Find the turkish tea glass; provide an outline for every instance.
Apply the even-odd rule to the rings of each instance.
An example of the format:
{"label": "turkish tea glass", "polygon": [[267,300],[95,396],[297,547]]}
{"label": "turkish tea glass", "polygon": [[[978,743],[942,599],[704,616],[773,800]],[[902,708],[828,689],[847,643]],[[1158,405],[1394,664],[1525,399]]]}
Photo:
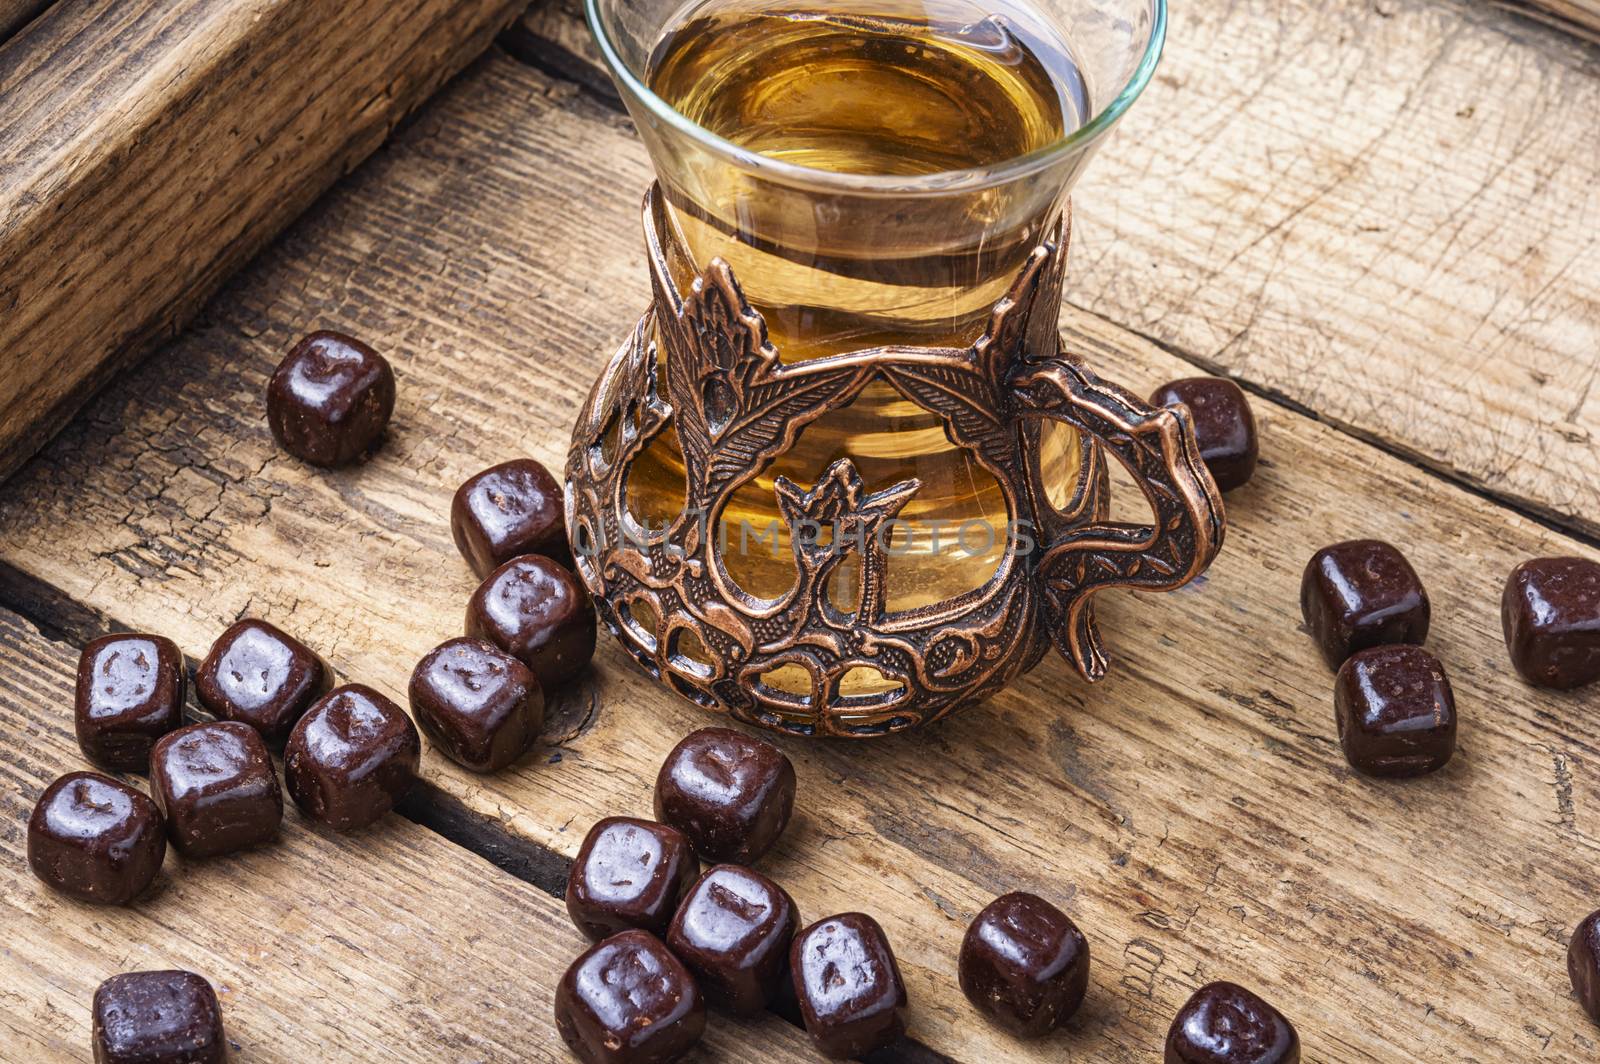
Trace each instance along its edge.
{"label": "turkish tea glass", "polygon": [[[595,38],[654,164],[658,182],[645,216],[653,257],[662,264],[654,320],[644,322],[663,383],[668,379],[661,288],[674,306],[724,265],[781,364],[830,366],[861,353],[981,350],[1044,249],[1057,256],[1026,326],[1048,359],[1060,353],[1055,323],[1070,224],[1067,195],[1094,152],[1147,84],[1159,59],[1166,25],[1165,0],[657,0],[585,0]],[[723,498],[705,535],[720,544],[716,568],[753,615],[797,592],[796,560],[840,531],[796,528],[804,492],[846,461],[856,500],[914,483],[895,499],[883,549],[894,561],[880,581],[872,564],[832,566],[818,612],[836,618],[860,617],[868,599],[879,618],[926,617],[946,604],[968,600],[1033,565],[1061,528],[1037,528],[1036,510],[1094,516],[1076,502],[1105,491],[1081,418],[1018,419],[1033,468],[1012,476],[969,444],[951,416],[883,374],[806,423],[777,455]],[[681,524],[694,506],[679,417],[628,458],[623,524],[653,534]],[[823,702],[868,707],[857,717],[881,719],[906,679],[867,667],[834,672],[808,660],[763,672],[757,698],[779,708],[788,697],[808,720]],[[718,648],[680,654],[662,645],[664,619],[635,621],[634,654],[693,675]],[[709,380],[695,402],[714,412],[732,402]],[[1079,667],[1094,654],[1079,647]]]}

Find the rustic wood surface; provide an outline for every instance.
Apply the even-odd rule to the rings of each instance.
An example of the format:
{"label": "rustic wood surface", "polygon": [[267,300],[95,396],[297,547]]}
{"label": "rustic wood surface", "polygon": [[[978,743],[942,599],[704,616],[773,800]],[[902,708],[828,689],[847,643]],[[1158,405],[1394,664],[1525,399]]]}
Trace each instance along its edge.
{"label": "rustic wood surface", "polygon": [[[0,608],[0,722],[7,748],[0,767],[6,785],[0,803],[0,918],[8,932],[0,960],[0,1060],[31,1064],[88,1060],[92,993],[100,981],[118,972],[178,967],[203,974],[219,992],[226,1031],[238,1060],[248,1062],[506,1060],[565,1060],[552,1020],[553,982],[527,973],[561,970],[585,945],[558,900],[396,815],[365,832],[345,837],[316,829],[290,806],[278,844],[203,862],[185,862],[170,850],[157,885],[131,908],[89,906],[53,893],[27,872],[24,825],[38,792],[63,772],[87,768],[73,736],[70,710],[79,647],[45,637],[17,615]],[[713,1022],[701,1059],[808,1061],[800,1033],[774,1016],[753,1023]]]}
{"label": "rustic wood surface", "polygon": [[[1205,370],[1233,374],[1257,392],[1297,404],[1388,449],[1590,535],[1600,532],[1600,479],[1591,475],[1600,445],[1600,392],[1589,398],[1600,357],[1600,47],[1463,0],[1253,0],[1240,4],[1174,4],[1163,65],[1111,148],[1101,153],[1077,195],[1076,270],[1068,301],[1155,341]],[[525,14],[512,46],[550,70],[610,94],[575,0],[558,0]],[[1579,16],[1600,29],[1600,6],[1556,2],[1543,8]]]}
{"label": "rustic wood surface", "polygon": [[[1201,981],[1231,976],[1253,984],[1295,1018],[1313,1061],[1593,1059],[1600,1041],[1567,992],[1563,953],[1569,928],[1600,901],[1593,865],[1600,792],[1584,697],[1535,693],[1510,678],[1495,613],[1501,579],[1518,560],[1542,553],[1591,553],[1587,546],[1278,402],[1260,401],[1265,463],[1254,484],[1230,497],[1230,543],[1204,584],[1170,597],[1108,600],[1101,616],[1114,658],[1111,679],[1090,690],[1053,659],[1000,699],[925,733],[865,746],[784,741],[801,774],[801,815],[768,867],[810,916],[861,907],[885,922],[911,987],[914,1038],[953,1059],[1149,1061],[1178,1005]],[[237,615],[262,615],[308,639],[344,673],[399,695],[417,657],[458,630],[472,578],[451,547],[447,511],[454,485],[484,464],[523,452],[558,467],[578,402],[647,295],[637,210],[649,169],[624,117],[596,94],[493,52],[230,286],[159,361],[123,378],[0,493],[0,595],[74,638],[116,624],[164,631],[195,656]],[[1419,782],[1379,784],[1351,775],[1334,743],[1330,676],[1297,624],[1298,573],[1316,546],[1353,535],[1383,535],[1406,548],[1434,594],[1435,648],[1449,668],[1463,712],[1461,754],[1444,773]],[[569,857],[594,818],[647,811],[654,769],[673,742],[708,718],[645,680],[606,642],[591,676],[558,700],[544,748],[501,776],[473,777],[429,752],[425,769],[446,807],[488,848]],[[1020,1046],[977,1021],[954,984],[953,960],[965,922],[996,893],[1031,888],[1059,901],[1087,932],[1095,958],[1090,1001],[1070,1030],[1039,1045]],[[364,335],[394,359],[402,384],[392,440],[365,468],[315,472],[274,451],[259,408],[266,375],[295,337],[323,325]],[[1141,392],[1194,366],[1105,317],[1071,305],[1063,318],[1069,342],[1103,372]],[[553,982],[559,968],[529,963],[529,980]]]}
{"label": "rustic wood surface", "polygon": [[62,0],[0,51],[0,479],[14,469],[117,369],[169,338],[219,284],[335,180],[377,147],[401,118],[485,46],[526,0],[372,0],[356,4],[281,0]]}

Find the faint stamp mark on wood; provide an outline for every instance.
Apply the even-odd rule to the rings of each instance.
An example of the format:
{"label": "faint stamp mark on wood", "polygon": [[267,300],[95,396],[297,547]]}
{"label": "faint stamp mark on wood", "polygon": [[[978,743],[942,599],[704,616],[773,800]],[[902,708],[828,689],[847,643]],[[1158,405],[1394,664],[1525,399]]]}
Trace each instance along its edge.
{"label": "faint stamp mark on wood", "polygon": [[1123,951],[1124,970],[1118,984],[1128,992],[1147,1000],[1153,999],[1156,978],[1167,960],[1164,950],[1151,940],[1140,937],[1130,941]]}

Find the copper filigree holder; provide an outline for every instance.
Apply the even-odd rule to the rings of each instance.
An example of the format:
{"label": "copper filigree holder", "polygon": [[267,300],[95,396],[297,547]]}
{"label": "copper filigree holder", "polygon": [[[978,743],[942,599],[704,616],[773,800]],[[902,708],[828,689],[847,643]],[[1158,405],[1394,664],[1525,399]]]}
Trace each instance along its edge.
{"label": "copper filigree holder", "polygon": [[[1049,642],[1091,682],[1104,676],[1106,662],[1094,621],[1092,595],[1111,586],[1159,592],[1180,587],[1205,570],[1221,545],[1225,527],[1221,499],[1200,458],[1187,409],[1154,409],[1063,357],[1057,323],[1069,230],[1036,249],[1007,296],[995,306],[987,333],[969,348],[884,347],[785,365],[725,261],[714,259],[684,296],[671,277],[659,189],[652,189],[644,206],[655,301],[598,379],[576,423],[566,474],[566,516],[577,567],[607,625],[646,670],[695,703],[752,724],[798,734],[863,737],[919,726],[987,697],[1038,662]],[[714,534],[732,494],[792,447],[807,423],[849,403],[876,379],[943,420],[949,440],[968,451],[1000,483],[1011,520],[1031,520],[1040,546],[1030,555],[1009,554],[986,585],[947,601],[899,613],[886,611],[887,558],[880,533],[921,486],[914,479],[869,493],[849,459],[834,462],[811,487],[777,478],[777,505],[792,529],[806,521],[837,530],[830,545],[792,537],[796,585],[777,600],[752,597],[730,577]],[[630,464],[671,422],[685,457],[688,510],[663,530],[644,530],[627,511],[626,484]],[[1083,433],[1084,459],[1070,505],[1054,508],[1040,475],[1040,437],[1044,419],[1063,421]],[[1153,526],[1107,522],[1106,452],[1127,466],[1154,509]],[[836,609],[825,592],[832,572],[845,563],[859,565],[860,591],[854,611]],[[867,695],[841,693],[842,676],[864,665],[899,686]],[[761,677],[785,665],[798,665],[812,678],[808,695],[768,686]],[[682,652],[685,632],[695,635],[710,660]],[[662,381],[655,335],[664,347]]]}

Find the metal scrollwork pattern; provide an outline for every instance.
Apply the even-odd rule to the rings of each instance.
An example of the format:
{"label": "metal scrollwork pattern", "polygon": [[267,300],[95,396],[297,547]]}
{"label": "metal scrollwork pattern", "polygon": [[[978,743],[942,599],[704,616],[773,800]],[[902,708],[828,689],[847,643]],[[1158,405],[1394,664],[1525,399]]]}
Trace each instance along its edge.
{"label": "metal scrollwork pattern", "polygon": [[[1091,680],[1106,669],[1090,609],[1093,593],[1113,585],[1157,590],[1180,586],[1204,570],[1222,543],[1222,506],[1198,456],[1186,410],[1154,410],[1060,357],[1055,322],[1066,255],[1066,233],[1037,249],[977,343],[965,349],[885,347],[785,365],[725,261],[714,260],[683,294],[673,281],[658,189],[646,198],[645,225],[653,273],[654,303],[604,370],[577,421],[566,473],[567,521],[577,567],[606,623],[640,664],[688,699],[753,724],[806,735],[875,736],[919,725],[992,694],[1034,663],[1050,641]],[[830,544],[791,536],[795,584],[776,599],[752,596],[729,575],[715,531],[733,494],[791,448],[810,422],[849,403],[876,380],[943,420],[947,435],[995,476],[1012,520],[1030,520],[1049,535],[1030,557],[1008,552],[987,584],[947,601],[907,611],[888,611],[882,531],[921,487],[915,479],[870,491],[849,459],[837,460],[808,485],[777,477],[776,506],[789,526],[834,529]],[[670,424],[683,451],[688,508],[663,528],[643,529],[626,507],[630,465]],[[1037,465],[1040,423],[1061,420],[1085,433],[1084,460],[1071,505],[1046,513]],[[1158,521],[1150,526],[1106,524],[1106,482],[1101,445],[1131,468],[1150,500]],[[825,593],[831,576],[844,564],[859,567],[855,608],[841,611]],[[845,694],[840,680],[860,666],[882,674],[885,690]],[[809,676],[809,691],[770,685],[763,679],[786,665]]]}

